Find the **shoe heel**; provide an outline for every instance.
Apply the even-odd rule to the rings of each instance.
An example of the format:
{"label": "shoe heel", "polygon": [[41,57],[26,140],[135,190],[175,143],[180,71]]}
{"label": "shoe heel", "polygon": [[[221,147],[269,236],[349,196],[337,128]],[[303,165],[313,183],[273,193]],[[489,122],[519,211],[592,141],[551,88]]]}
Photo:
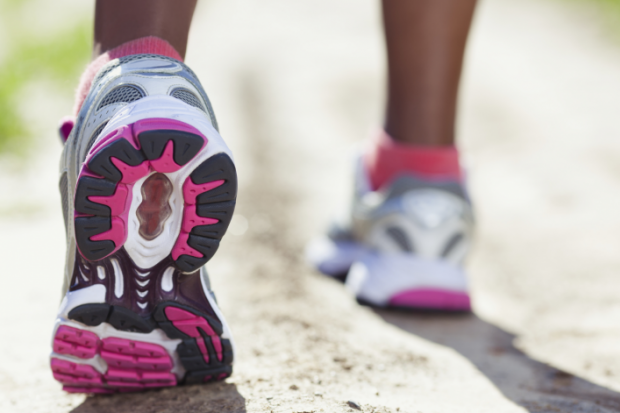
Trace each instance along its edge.
{"label": "shoe heel", "polygon": [[[78,177],[74,202],[75,209],[74,222],[77,247],[81,255],[89,261],[97,261],[107,257],[119,250],[127,240],[129,216],[134,186],[140,179],[155,173],[172,174],[183,168],[205,151],[209,140],[199,131],[188,124],[171,119],[152,118],[121,126],[110,132],[91,148]],[[192,273],[209,260],[216,251],[232,217],[236,200],[237,182],[234,164],[226,153],[218,153],[209,157],[193,169],[182,185],[183,206],[181,229],[172,249],[172,258],[179,270]]]}

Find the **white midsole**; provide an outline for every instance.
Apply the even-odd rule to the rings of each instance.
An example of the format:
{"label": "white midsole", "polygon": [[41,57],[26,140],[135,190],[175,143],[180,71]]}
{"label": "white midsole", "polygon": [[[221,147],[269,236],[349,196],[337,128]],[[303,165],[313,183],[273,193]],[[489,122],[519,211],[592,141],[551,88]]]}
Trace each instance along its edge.
{"label": "white midsole", "polygon": [[463,269],[443,260],[433,260],[418,257],[412,254],[402,253],[370,253],[361,258],[353,264],[347,276],[346,288],[358,298],[379,306],[386,305],[394,295],[404,292],[419,289],[431,289],[467,293],[468,289],[466,275]]}

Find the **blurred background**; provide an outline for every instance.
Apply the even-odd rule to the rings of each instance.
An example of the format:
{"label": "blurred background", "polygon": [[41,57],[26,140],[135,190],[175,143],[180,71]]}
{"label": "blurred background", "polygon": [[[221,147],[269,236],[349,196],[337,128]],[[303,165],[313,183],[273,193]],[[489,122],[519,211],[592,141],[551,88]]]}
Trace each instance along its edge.
{"label": "blurred background", "polygon": [[241,184],[237,214],[220,252],[208,266],[219,300],[235,334],[239,353],[235,373],[226,383],[106,397],[88,397],[64,394],[48,370],[49,336],[60,294],[64,257],[64,231],[57,187],[57,164],[62,147],[55,128],[60,117],[70,113],[77,78],[90,59],[93,1],[0,0],[0,246],[2,293],[0,304],[0,412],[103,412],[112,411],[289,412],[350,411],[346,401],[354,399],[368,412],[620,412],[620,79],[620,0],[481,0],[470,39],[462,87],[458,140],[463,152],[478,219],[476,248],[468,265],[476,315],[458,317],[380,312],[357,306],[338,283],[320,277],[302,259],[305,242],[319,234],[348,196],[351,148],[370,137],[382,121],[384,57],[378,1],[370,0],[211,0],[200,2],[190,36],[187,63],[196,71],[212,100],[222,133],[235,153]]}

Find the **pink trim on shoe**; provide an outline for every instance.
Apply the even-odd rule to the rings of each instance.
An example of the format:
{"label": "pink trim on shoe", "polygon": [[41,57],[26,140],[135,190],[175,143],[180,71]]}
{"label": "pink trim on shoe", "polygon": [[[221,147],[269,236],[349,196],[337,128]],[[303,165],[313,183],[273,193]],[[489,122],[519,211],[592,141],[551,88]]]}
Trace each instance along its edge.
{"label": "pink trim on shoe", "polygon": [[75,116],[63,116],[59,122],[58,130],[60,136],[63,143],[67,140],[74,126],[75,122]]}
{"label": "pink trim on shoe", "polygon": [[[72,355],[82,358],[94,358],[98,353],[108,366],[107,370],[104,375],[90,365],[60,359],[55,357],[51,358],[51,365],[54,378],[62,383],[66,392],[93,393],[109,393],[117,391],[130,391],[153,387],[162,387],[173,386],[177,384],[176,376],[171,372],[174,364],[168,353],[162,346],[150,343],[111,337],[100,340],[94,333],[66,326],[58,327],[54,340],[54,351],[60,354]],[[82,348],[87,348],[90,357],[82,357]],[[80,348],[76,352],[76,346]]]}
{"label": "pink trim on shoe", "polygon": [[184,209],[182,229],[183,232],[190,233],[195,226],[204,225],[210,225],[215,224],[219,222],[217,219],[205,217],[198,216],[197,212],[196,205],[186,205]]}
{"label": "pink trim on shoe", "polygon": [[389,299],[389,306],[400,307],[457,311],[471,311],[471,304],[469,295],[463,292],[452,291],[436,289],[418,289],[406,291],[396,294]]}
{"label": "pink trim on shoe", "polygon": [[[111,211],[111,227],[108,231],[91,236],[90,241],[112,240],[115,246],[114,252],[121,248],[127,238],[128,216],[132,198],[133,185],[140,179],[149,174],[151,170],[164,173],[178,171],[182,166],[175,163],[174,158],[174,143],[171,139],[166,145],[164,152],[158,159],[147,160],[135,166],[128,165],[116,158],[112,157],[111,161],[121,173],[122,177],[118,183],[114,194],[108,197],[98,196],[88,196],[90,201],[108,206]],[[141,133],[154,130],[163,131],[178,131],[190,133],[198,136],[203,139],[203,143],[197,154],[204,148],[208,141],[206,137],[197,129],[185,123],[173,119],[157,118],[143,119],[133,124],[122,126],[112,131],[93,146],[89,152],[83,165],[78,180],[83,176],[101,177],[88,169],[88,164],[92,158],[111,144],[120,139],[125,139],[137,150],[141,150],[138,137]],[[193,226],[213,224],[219,221],[212,219],[199,217],[190,211],[186,211],[188,220],[194,221],[194,225],[183,222],[182,228],[189,228],[189,232],[180,234],[173,250],[173,258],[177,259],[181,254],[186,254],[201,258],[202,254],[187,245],[188,234]],[[194,185],[194,189],[210,188],[209,190],[221,185],[222,184],[208,183],[201,185]],[[198,193],[191,193],[194,203]],[[76,211],[75,217],[81,217],[85,215]]]}
{"label": "pink trim on shoe", "polygon": [[189,176],[183,184],[183,191],[185,204],[184,208],[183,223],[180,234],[172,250],[171,255],[175,261],[182,255],[187,255],[202,259],[203,254],[191,247],[188,243],[190,233],[193,227],[200,225],[211,225],[220,222],[216,219],[200,217],[197,213],[197,208],[196,204],[198,195],[216,188],[223,184],[225,180],[219,180],[203,183],[205,184],[195,184]]}
{"label": "pink trim on shoe", "polygon": [[100,343],[98,336],[93,333],[66,326],[60,326],[57,331],[53,341],[53,351],[60,354],[66,354],[85,359],[94,357],[99,347]]}
{"label": "pink trim on shoe", "polygon": [[222,361],[223,356],[222,351],[222,346],[220,338],[209,324],[206,319],[179,308],[170,306],[165,309],[166,317],[171,320],[175,328],[188,335],[195,338],[206,362],[209,363],[209,356],[203,339],[200,333],[199,329],[206,333],[210,338],[219,361]]}
{"label": "pink trim on shoe", "polygon": [[93,202],[108,206],[110,208],[112,216],[117,216],[122,215],[128,206],[127,204],[129,193],[128,186],[123,184],[119,184],[116,189],[115,193],[111,196],[108,197],[104,196],[90,196],[89,200]]}
{"label": "pink trim on shoe", "polygon": [[196,204],[196,199],[199,194],[212,190],[221,185],[226,181],[222,180],[218,180],[209,182],[202,184],[197,184],[193,183],[191,179],[187,179],[183,186],[183,192],[186,203],[192,205]]}

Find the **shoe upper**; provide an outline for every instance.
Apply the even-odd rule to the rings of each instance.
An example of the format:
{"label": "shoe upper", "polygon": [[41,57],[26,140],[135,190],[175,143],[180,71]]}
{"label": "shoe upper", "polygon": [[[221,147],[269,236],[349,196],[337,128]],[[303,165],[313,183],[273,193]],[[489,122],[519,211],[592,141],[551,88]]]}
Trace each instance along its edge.
{"label": "shoe upper", "polygon": [[462,184],[454,181],[433,181],[406,174],[396,178],[393,182],[377,191],[371,191],[361,165],[358,169],[356,191],[353,199],[349,226],[352,239],[363,244],[377,252],[387,254],[412,254],[422,259],[445,261],[457,266],[462,265],[471,242],[473,223],[473,215],[472,208]]}
{"label": "shoe upper", "polygon": [[[423,262],[433,267],[433,272],[445,272],[440,268],[452,268],[460,272],[471,243],[474,220],[471,204],[462,183],[454,181],[433,181],[410,174],[404,174],[379,190],[372,190],[362,161],[359,157],[356,163],[354,191],[345,219],[332,224],[326,237],[313,241],[307,250],[307,257],[319,270],[331,276],[344,279],[352,266],[357,262],[368,260],[370,256],[388,266],[388,261],[399,260],[406,263],[398,266],[403,279],[408,278],[407,262]],[[385,278],[389,269],[378,270],[373,276]]]}
{"label": "shoe upper", "polygon": [[320,271],[337,278],[344,278],[347,289],[361,301],[374,305],[454,311],[469,311],[471,307],[468,293],[467,278],[462,267],[471,243],[474,221],[472,208],[462,184],[454,181],[433,181],[408,174],[404,174],[379,190],[372,190],[362,162],[358,159],[355,183],[355,191],[347,220],[341,225],[334,225],[326,237],[311,244],[307,252],[308,258]]}

